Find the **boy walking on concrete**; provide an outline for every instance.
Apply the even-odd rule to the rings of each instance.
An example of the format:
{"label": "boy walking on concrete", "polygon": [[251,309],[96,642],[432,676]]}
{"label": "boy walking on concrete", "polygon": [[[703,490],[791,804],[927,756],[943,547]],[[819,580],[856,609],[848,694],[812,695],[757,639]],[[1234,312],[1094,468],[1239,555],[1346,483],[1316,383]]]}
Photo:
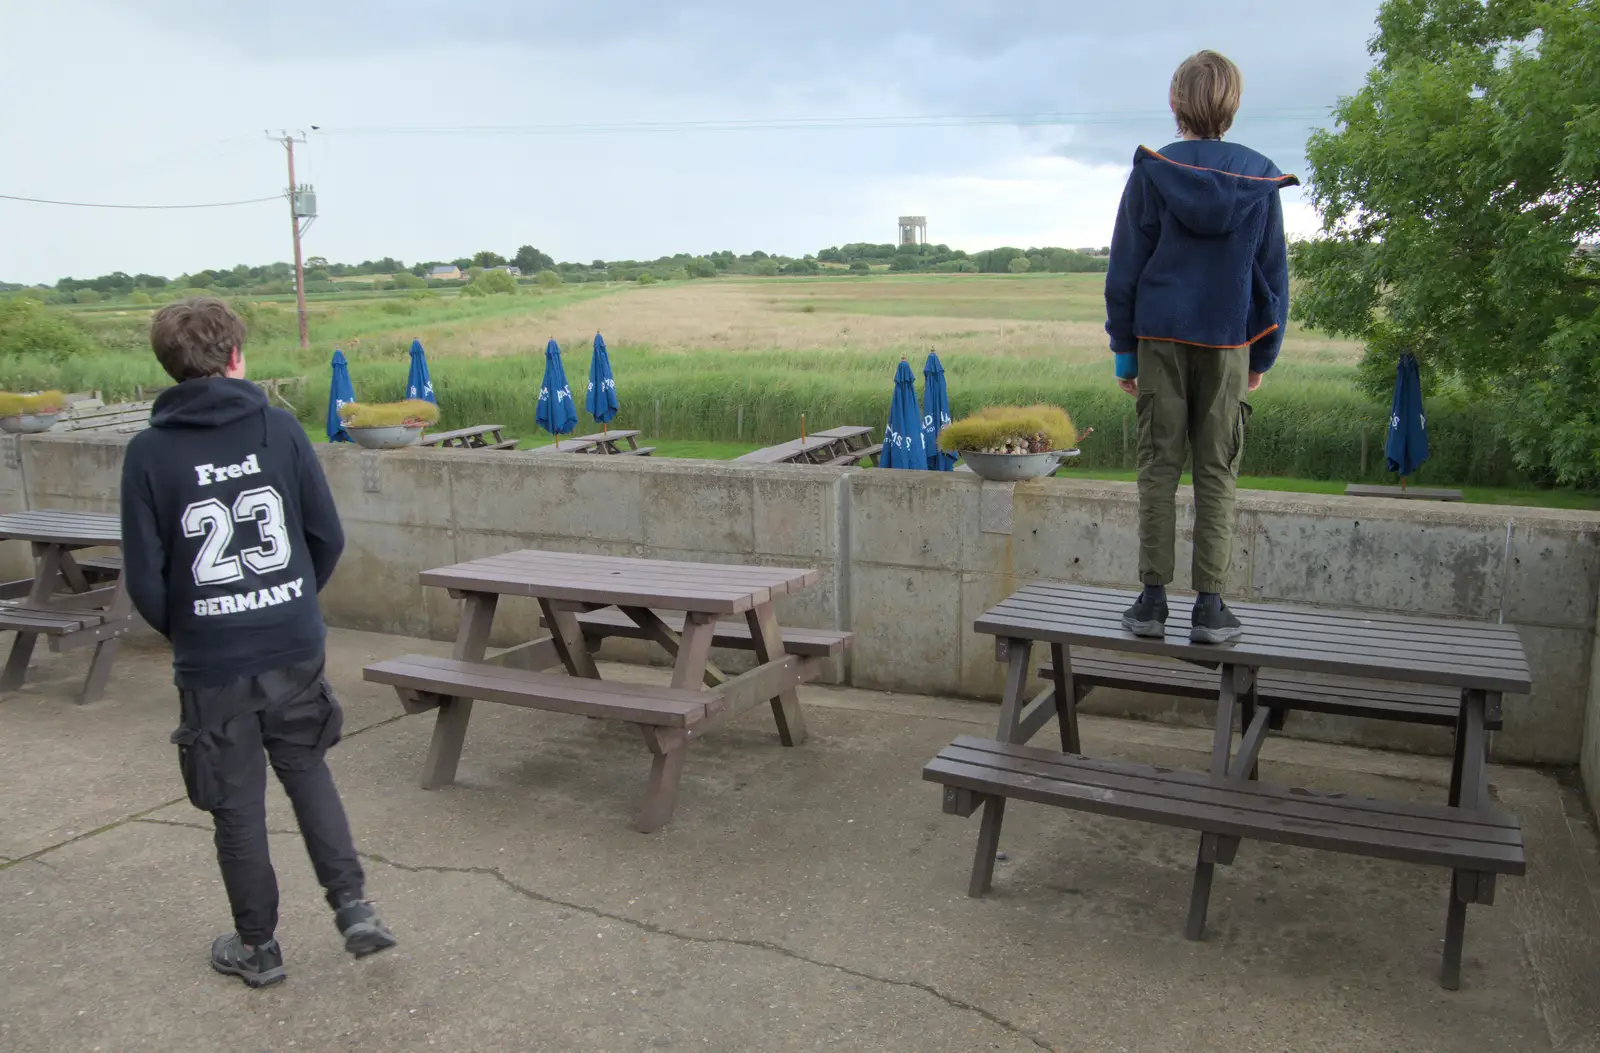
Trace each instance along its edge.
{"label": "boy walking on concrete", "polygon": [[1219,644],[1240,636],[1242,624],[1221,599],[1230,567],[1237,476],[1250,409],[1244,395],[1256,389],[1279,353],[1288,312],[1288,263],[1279,190],[1299,182],[1252,149],[1221,142],[1239,107],[1242,75],[1230,59],[1204,50],[1183,62],[1172,77],[1169,99],[1182,139],[1158,151],[1140,147],[1119,207],[1105,289],[1110,341],[1119,385],[1137,400],[1141,595],[1123,617],[1123,626],[1139,636],[1163,637],[1169,611],[1164,588],[1174,580],[1177,489],[1187,453],[1191,455],[1195,507],[1192,584],[1199,594],[1193,611],[1191,640]]}
{"label": "boy walking on concrete", "polygon": [[177,385],[159,395],[148,429],[130,442],[123,465],[121,506],[124,576],[141,617],[172,642],[182,724],[173,736],[190,801],[213,816],[217,854],[236,927],[212,944],[212,966],[257,988],[285,979],[281,948],[275,940],[279,891],[269,854],[265,811],[266,763],[269,759],[293,806],[311,860],[348,951],[359,957],[394,946],[395,940],[364,895],[364,879],[345,813],[323,755],[341,737],[342,713],[323,674],[325,631],[317,595],[330,578],[343,548],[343,534],[329,488],[304,432],[292,416],[269,405],[262,390],[245,380],[244,324],[220,299],[198,298],[171,304],[155,315],[150,332],[154,354]]}

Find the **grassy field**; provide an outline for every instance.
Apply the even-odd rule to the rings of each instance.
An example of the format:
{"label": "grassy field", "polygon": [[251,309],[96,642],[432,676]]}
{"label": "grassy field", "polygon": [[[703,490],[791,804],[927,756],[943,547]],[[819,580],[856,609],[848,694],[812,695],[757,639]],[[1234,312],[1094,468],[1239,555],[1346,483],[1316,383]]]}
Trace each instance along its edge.
{"label": "grassy field", "polygon": [[[1133,404],[1113,383],[1103,327],[1102,275],[892,275],[824,276],[576,286],[480,299],[372,297],[312,303],[310,353],[297,350],[293,305],[259,301],[247,307],[250,367],[256,376],[305,375],[311,382],[295,401],[309,423],[325,413],[328,354],[339,345],[349,359],[358,396],[374,401],[402,394],[412,337],[423,339],[446,426],[499,422],[531,443],[546,339],[559,340],[570,384],[581,401],[594,333],[605,334],[624,409],[615,426],[641,429],[663,455],[679,455],[677,443],[732,444],[742,449],[797,437],[802,413],[812,431],[850,422],[881,427],[886,417],[894,368],[904,355],[918,373],[930,347],[941,354],[956,416],[990,405],[1050,402],[1068,408],[1080,427],[1094,427],[1075,470],[1114,473],[1133,468]],[[1244,471],[1253,476],[1329,482],[1386,481],[1381,450],[1389,407],[1356,391],[1352,382],[1359,345],[1292,328],[1279,363],[1257,395]],[[15,389],[54,386],[121,393],[163,381],[144,344],[148,310],[73,312],[103,350],[56,361],[35,356],[0,358],[0,383]],[[1434,456],[1414,482],[1524,489],[1528,483],[1480,413],[1447,397],[1428,405]]]}

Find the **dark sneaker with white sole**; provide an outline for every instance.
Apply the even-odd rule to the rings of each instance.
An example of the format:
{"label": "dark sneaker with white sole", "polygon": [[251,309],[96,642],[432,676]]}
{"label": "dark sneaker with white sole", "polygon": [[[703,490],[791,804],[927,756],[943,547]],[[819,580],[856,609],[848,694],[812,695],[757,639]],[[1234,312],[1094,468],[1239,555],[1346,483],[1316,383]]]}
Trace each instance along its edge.
{"label": "dark sneaker with white sole", "polygon": [[211,954],[213,967],[217,972],[238,977],[251,988],[259,988],[278,983],[286,978],[281,949],[275,938],[247,951],[238,933],[227,933],[214,939]]}
{"label": "dark sneaker with white sole", "polygon": [[1192,611],[1191,642],[1205,644],[1222,644],[1238,638],[1244,631],[1242,623],[1220,599],[1214,605],[1207,603],[1197,603]]}
{"label": "dark sneaker with white sole", "polygon": [[397,942],[395,937],[378,915],[374,906],[368,901],[361,900],[348,903],[337,910],[335,916],[336,926],[344,937],[346,950],[358,959],[395,946]]}
{"label": "dark sneaker with white sole", "polygon": [[1165,636],[1165,623],[1169,615],[1169,609],[1165,599],[1153,596],[1150,591],[1144,590],[1132,607],[1125,612],[1122,618],[1123,627],[1138,637],[1161,638]]}

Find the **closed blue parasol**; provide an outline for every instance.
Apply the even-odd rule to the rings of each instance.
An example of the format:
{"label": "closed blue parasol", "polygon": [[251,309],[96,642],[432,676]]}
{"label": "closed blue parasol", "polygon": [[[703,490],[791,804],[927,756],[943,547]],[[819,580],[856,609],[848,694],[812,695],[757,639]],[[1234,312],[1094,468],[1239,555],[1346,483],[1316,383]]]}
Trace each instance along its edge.
{"label": "closed blue parasol", "polygon": [[595,333],[586,398],[586,409],[597,423],[607,424],[616,417],[620,407],[616,394],[614,379],[605,342],[600,334]]}
{"label": "closed blue parasol", "polygon": [[414,339],[410,349],[410,368],[407,385],[407,399],[425,401],[437,404],[424,351],[419,339]]}
{"label": "closed blue parasol", "polygon": [[882,468],[928,470],[929,464],[923,437],[922,416],[918,406],[914,375],[907,361],[903,357],[895,374],[894,388],[888,422],[885,430],[883,450],[878,461]]}
{"label": "closed blue parasol", "polygon": [[330,390],[326,423],[326,433],[328,442],[351,442],[350,438],[343,428],[339,412],[342,406],[356,401],[346,359],[341,350],[335,349],[332,357]]}
{"label": "closed blue parasol", "polygon": [[940,451],[938,447],[938,436],[951,422],[949,402],[945,374],[941,363],[936,353],[930,351],[924,367],[923,426],[924,441],[930,469],[937,471],[953,471],[957,459],[956,454]]}
{"label": "closed blue parasol", "polygon": [[1399,474],[1402,478],[1415,473],[1429,456],[1418,363],[1413,353],[1405,353],[1399,359],[1388,434],[1385,449],[1388,469]]}
{"label": "closed blue parasol", "polygon": [[577,413],[562,362],[559,347],[552,337],[548,342],[546,352],[546,365],[536,411],[536,424],[556,437],[559,446],[559,436],[573,431],[577,423]]}

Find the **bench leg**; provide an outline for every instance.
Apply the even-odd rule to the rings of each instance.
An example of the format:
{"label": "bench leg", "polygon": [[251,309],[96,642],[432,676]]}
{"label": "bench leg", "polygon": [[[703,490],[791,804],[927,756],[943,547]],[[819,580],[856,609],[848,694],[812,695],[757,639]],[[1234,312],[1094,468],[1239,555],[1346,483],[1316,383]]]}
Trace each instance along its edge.
{"label": "bench leg", "polygon": [[1051,644],[1052,664],[1055,670],[1055,699],[1062,751],[1074,755],[1082,753],[1078,723],[1077,706],[1078,694],[1072,674],[1070,648],[1063,644]]}
{"label": "bench leg", "polygon": [[16,636],[4,669],[0,674],[0,691],[10,692],[20,688],[24,681],[27,669],[39,634],[33,633],[18,632]]}
{"label": "bench leg", "polygon": [[[27,599],[29,606],[42,607],[56,590],[65,552],[60,546],[35,542],[32,546],[35,575]],[[39,634],[18,632],[4,668],[0,673],[0,691],[13,691],[21,687]]]}
{"label": "bench leg", "polygon": [[1448,799],[1448,804],[1452,807],[1459,807],[1461,802],[1461,784],[1464,767],[1466,743],[1466,707],[1464,703],[1458,713],[1456,725],[1451,778]]}
{"label": "bench leg", "polygon": [[[472,698],[452,697],[439,706],[435,726],[423,772],[422,785],[425,789],[437,789],[454,781],[473,705]],[[457,660],[477,662],[483,660],[498,599],[497,594],[481,593],[467,593],[463,600],[462,618],[452,656]]]}
{"label": "bench leg", "polygon": [[1452,875],[1450,900],[1448,911],[1440,983],[1447,990],[1458,990],[1460,986],[1460,973],[1466,921],[1467,901],[1463,896],[1462,877],[1473,877],[1457,870]]}
{"label": "bench leg", "polygon": [[103,641],[96,645],[85,682],[78,699],[79,704],[85,704],[97,701],[103,696],[115,657],[120,647],[120,638],[114,637]]}
{"label": "bench leg", "polygon": [[1006,801],[1006,797],[990,796],[985,802],[969,889],[969,897],[980,897],[990,891]]}
{"label": "bench leg", "polygon": [[652,754],[652,765],[643,802],[635,827],[640,833],[652,833],[661,828],[671,817],[675,809],[680,779],[687,750],[687,737],[677,731],[670,732],[651,726],[639,725],[640,730]]}
{"label": "bench leg", "polygon": [[1191,900],[1185,935],[1190,942],[1203,940],[1215,864],[1209,856],[1215,857],[1215,849],[1209,852],[1207,841],[1216,835],[1204,834],[1198,855],[1191,893]]}
{"label": "bench leg", "polygon": [[[758,605],[747,613],[747,621],[758,661],[764,664],[782,659],[786,653],[775,613],[770,603]],[[798,746],[806,740],[807,733],[797,691],[790,686],[770,701],[781,741],[784,746]]]}

